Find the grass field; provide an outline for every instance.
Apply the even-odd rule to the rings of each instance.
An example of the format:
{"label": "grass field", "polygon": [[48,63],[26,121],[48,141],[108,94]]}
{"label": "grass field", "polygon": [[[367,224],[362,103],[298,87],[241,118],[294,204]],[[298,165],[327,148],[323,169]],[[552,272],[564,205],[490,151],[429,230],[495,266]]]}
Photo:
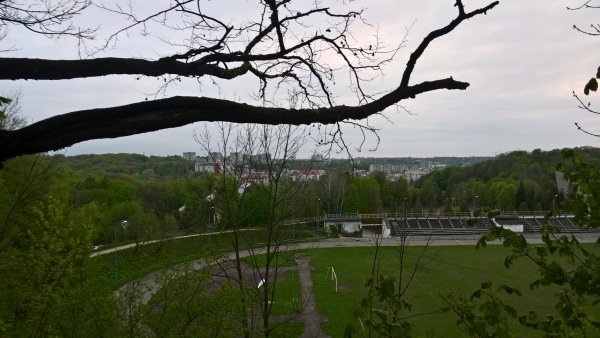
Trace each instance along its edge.
{"label": "grass field", "polygon": [[[413,310],[406,317],[417,315],[409,319],[415,326],[414,335],[424,337],[432,333],[438,337],[464,337],[465,333],[456,324],[457,317],[452,311],[434,315],[419,315],[446,306],[441,297],[452,293],[470,296],[484,281],[492,281],[496,287],[505,283],[523,291],[523,296],[501,296],[504,300],[508,301],[521,311],[537,310],[543,313],[553,313],[554,297],[555,288],[544,288],[531,291],[528,284],[536,278],[537,270],[529,261],[522,260],[509,269],[504,268],[503,262],[508,250],[501,246],[490,245],[486,248],[476,249],[472,246],[431,247],[427,249],[407,295],[405,299],[413,304]],[[352,323],[360,331],[360,324],[354,320],[353,313],[360,305],[360,301],[367,294],[363,283],[370,274],[375,248],[331,248],[312,251],[311,264],[314,268],[313,272],[314,290],[319,311],[327,315],[330,320],[322,324],[322,329],[328,334],[334,337],[342,337],[347,324]],[[397,248],[384,247],[380,249],[380,268],[382,273],[397,274],[398,259]],[[410,247],[408,251],[408,267],[413,268],[417,257],[424,248]],[[339,292],[335,292],[334,282],[325,279],[327,268],[333,266],[336,270]],[[518,336],[540,336],[539,333],[529,331],[516,323],[511,327]],[[594,311],[600,310],[597,306]]]}
{"label": "grass field", "polygon": [[[419,338],[432,334],[438,337],[462,337],[466,335],[456,324],[456,316],[452,311],[434,315],[419,315],[444,307],[443,297],[451,293],[468,296],[484,282],[492,281],[496,287],[505,283],[523,291],[523,296],[503,296],[521,311],[538,310],[543,314],[554,312],[554,293],[558,289],[548,288],[533,291],[529,291],[529,283],[537,277],[537,269],[528,261],[522,260],[510,269],[504,268],[503,261],[509,251],[501,246],[490,245],[486,248],[478,250],[471,246],[428,247],[410,289],[405,299],[413,304],[412,312],[405,314],[415,326],[413,333]],[[313,270],[312,274],[318,310],[330,319],[322,325],[323,330],[333,337],[342,337],[347,324],[351,323],[359,330],[361,325],[352,317],[366,293],[364,281],[370,274],[374,251],[374,247],[338,248],[307,250]],[[208,254],[207,236],[200,236],[167,241],[139,247],[137,252],[133,249],[118,251],[119,284],[167,266],[202,257]],[[293,299],[300,297],[298,280],[293,271],[287,271],[285,280],[279,285],[273,314],[293,313]],[[96,278],[106,280],[109,284],[114,282],[114,256],[110,254],[92,258],[97,272]],[[397,275],[397,247],[381,247],[379,265],[382,273]],[[227,236],[214,234],[211,239],[211,247],[213,251],[225,252],[232,251]],[[292,323],[282,328],[275,336],[296,336],[294,332],[302,332],[301,323]],[[410,269],[423,249],[419,247],[409,247],[406,264]],[[339,292],[335,292],[334,282],[325,279],[327,268],[333,266],[336,270]],[[539,332],[532,334],[516,323],[513,327],[516,334],[522,336],[540,336]],[[265,233],[259,232],[252,233],[256,243],[260,243]],[[600,308],[596,307],[592,310],[600,314]],[[311,237],[307,232],[303,237]]]}

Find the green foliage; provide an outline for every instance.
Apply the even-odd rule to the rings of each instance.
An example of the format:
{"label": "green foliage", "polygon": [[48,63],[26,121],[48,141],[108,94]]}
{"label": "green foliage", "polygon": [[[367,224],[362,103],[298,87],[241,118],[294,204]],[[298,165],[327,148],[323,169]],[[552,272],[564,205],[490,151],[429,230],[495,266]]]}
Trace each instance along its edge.
{"label": "green foliage", "polygon": [[[363,332],[366,336],[399,337],[409,337],[412,326],[410,322],[401,319],[400,314],[406,312],[410,312],[412,308],[412,304],[402,299],[400,295],[396,293],[396,282],[394,277],[382,274],[376,277],[372,276],[366,279],[365,287],[368,291],[366,296],[361,301],[360,308],[355,311],[354,317],[365,326],[367,332]],[[349,324],[346,328],[345,337],[350,337],[358,331],[353,325]]]}
{"label": "green foliage", "polygon": [[169,156],[165,157],[151,156],[148,157],[140,154],[91,154],[89,155],[65,156],[59,155],[55,156],[60,159],[62,165],[79,172],[84,172],[90,174],[124,174],[145,179],[183,179],[194,172],[194,162],[184,159],[179,156]]}
{"label": "green foliage", "polygon": [[353,179],[352,184],[356,186],[356,190],[352,189],[351,188],[350,192],[356,191],[357,194],[355,204],[358,208],[357,210],[361,213],[373,213],[380,212],[382,205],[381,197],[380,192],[381,188],[377,180],[373,178],[365,178],[363,179]]}
{"label": "green foliage", "polygon": [[27,336],[51,335],[57,328],[55,322],[51,320],[57,311],[64,311],[74,290],[81,284],[85,263],[89,254],[90,242],[90,227],[73,221],[69,218],[66,203],[50,195],[47,201],[33,206],[29,225],[19,236],[18,244],[7,248],[0,261],[2,274],[11,278],[1,278],[0,289],[2,295],[0,303],[0,316],[8,326],[5,328],[6,332]]}
{"label": "green foliage", "polygon": [[469,298],[451,295],[446,300],[451,309],[456,313],[459,318],[457,324],[463,326],[468,334],[475,337],[515,337],[514,333],[510,331],[509,320],[517,318],[517,310],[510,305],[505,303],[501,297],[501,294],[514,295],[521,296],[521,292],[517,289],[508,285],[501,285],[494,290],[492,282],[483,282],[479,289],[475,290]]}
{"label": "green foliage", "polygon": [[[565,197],[560,194],[556,187],[555,175],[552,170],[557,162],[561,161],[561,150],[543,151],[536,149],[530,153],[523,151],[516,151],[499,155],[496,159],[461,167],[449,167],[429,173],[416,182],[413,192],[417,192],[422,206],[426,208],[442,208],[447,200],[452,200],[453,211],[457,208],[466,211],[475,207],[484,206],[508,211],[519,210],[525,211],[550,210],[554,204],[561,202]],[[581,159],[594,165],[600,165],[600,150],[596,148],[582,147],[573,150]],[[409,199],[412,207],[416,206],[416,199]]]}
{"label": "green foliage", "polygon": [[99,278],[100,274],[88,262],[94,226],[98,216],[97,206],[93,204],[86,208],[78,209],[67,203],[68,193],[63,185],[57,184],[55,161],[43,156],[24,156],[6,161],[0,175],[0,276],[0,325],[1,335],[14,337],[27,336],[114,336],[115,305],[110,284]]}
{"label": "green foliage", "polygon": [[[600,319],[597,314],[600,297],[600,254],[595,250],[586,250],[576,237],[561,234],[560,229],[549,225],[549,220],[560,212],[553,210],[546,217],[546,223],[541,230],[542,244],[531,246],[524,236],[502,228],[493,227],[488,235],[483,236],[477,246],[485,246],[488,241],[501,240],[504,246],[511,249],[511,254],[506,257],[505,266],[510,269],[516,260],[525,258],[535,263],[538,269],[539,277],[531,282],[530,287],[536,289],[543,287],[555,288],[557,316],[551,315],[540,315],[534,311],[518,316],[519,324],[544,332],[547,336],[571,336],[576,332],[584,336],[591,333],[600,334]],[[595,166],[584,161],[571,150],[564,150],[563,155],[567,161],[557,165],[556,170],[562,172],[571,189],[570,198],[564,201],[561,207],[574,215],[575,222],[581,227],[596,228],[600,227],[600,174]],[[476,323],[467,316],[461,316],[459,321],[463,324],[475,326]],[[494,332],[499,336],[506,332],[497,325]],[[495,321],[501,320],[501,313],[491,313]],[[472,336],[480,334],[471,332]],[[595,242],[600,245],[600,239]]]}
{"label": "green foliage", "polygon": [[117,204],[129,201],[137,200],[135,186],[126,180],[117,178],[111,178],[107,176],[99,177],[90,176],[82,180],[75,183],[74,188],[71,193],[71,201],[79,206],[93,201],[104,207],[112,207]]}
{"label": "green foliage", "polygon": [[570,188],[569,199],[564,202],[564,206],[573,212],[577,224],[584,227],[596,228],[600,228],[600,174],[596,166],[575,155],[575,152],[571,150],[566,150],[562,153],[569,162],[563,162],[557,165],[556,170],[564,173],[564,177],[570,184]]}
{"label": "green foliage", "polygon": [[[402,317],[405,313],[412,311],[412,304],[406,300],[405,294],[414,277],[414,274],[419,266],[420,257],[426,252],[423,250],[418,258],[410,277],[405,281],[401,280],[408,270],[403,266],[409,261],[405,257],[406,247],[404,242],[401,242],[398,253],[399,267],[399,279],[397,282],[395,277],[380,272],[379,267],[379,254],[380,248],[379,243],[376,243],[374,256],[370,275],[366,280],[364,285],[367,290],[367,295],[361,300],[360,307],[354,312],[354,316],[361,324],[362,333],[366,336],[399,337],[409,337],[412,329],[413,325]],[[348,324],[345,330],[345,337],[351,337],[356,331],[352,324]]]}
{"label": "green foliage", "polygon": [[206,266],[198,271],[187,263],[167,272],[159,274],[156,278],[155,283],[160,286],[160,290],[152,298],[148,304],[136,310],[142,313],[134,316],[143,319],[142,323],[150,328],[159,337],[177,336],[186,337],[242,336],[244,333],[238,311],[240,299],[239,289],[227,283],[219,287],[214,284],[212,267]]}
{"label": "green foliage", "polygon": [[9,104],[12,100],[8,98],[2,97],[0,95],[0,119],[5,119],[6,117],[6,115],[3,110],[2,106],[5,105]]}

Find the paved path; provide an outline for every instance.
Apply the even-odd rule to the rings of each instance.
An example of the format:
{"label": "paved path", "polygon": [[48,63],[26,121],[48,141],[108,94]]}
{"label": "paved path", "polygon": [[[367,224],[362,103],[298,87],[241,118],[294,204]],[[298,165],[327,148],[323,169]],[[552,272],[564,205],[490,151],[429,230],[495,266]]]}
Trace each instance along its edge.
{"label": "paved path", "polygon": [[[200,233],[173,237],[156,240],[151,240],[138,243],[132,243],[118,246],[107,249],[96,251],[90,254],[90,257],[94,257],[99,255],[103,255],[113,253],[117,251],[128,249],[136,246],[141,246],[159,242],[177,239],[190,238],[188,237],[208,236],[229,233],[233,232],[233,230],[226,230],[222,231],[205,233]],[[251,228],[237,230],[240,231],[258,231],[261,229]]]}

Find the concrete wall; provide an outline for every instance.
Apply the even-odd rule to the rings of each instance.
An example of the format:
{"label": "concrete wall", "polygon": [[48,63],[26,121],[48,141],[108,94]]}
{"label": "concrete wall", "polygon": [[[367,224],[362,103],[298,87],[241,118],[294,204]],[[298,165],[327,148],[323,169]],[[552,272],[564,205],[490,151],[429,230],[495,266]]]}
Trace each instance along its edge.
{"label": "concrete wall", "polygon": [[510,230],[516,233],[523,233],[524,231],[524,225],[522,224],[501,224],[496,221],[496,219],[493,219],[494,225],[498,227],[502,227],[505,229]]}
{"label": "concrete wall", "polygon": [[382,221],[382,238],[390,238],[391,236],[391,228],[390,228],[386,225],[385,221]]}
{"label": "concrete wall", "polygon": [[350,233],[361,230],[360,229],[362,224],[363,223],[359,220],[355,221],[326,221],[325,224],[325,229],[326,231],[330,231],[330,226],[333,226],[336,230],[337,231],[339,223],[340,224],[341,224],[342,231]]}

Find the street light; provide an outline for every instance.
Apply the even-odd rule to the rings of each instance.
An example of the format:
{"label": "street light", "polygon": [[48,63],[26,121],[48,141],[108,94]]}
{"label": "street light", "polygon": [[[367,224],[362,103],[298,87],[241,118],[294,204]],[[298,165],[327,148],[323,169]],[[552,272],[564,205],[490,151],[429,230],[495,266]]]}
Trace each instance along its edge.
{"label": "street light", "polygon": [[[117,245],[117,227],[115,223],[114,232],[114,251],[115,271],[115,284],[118,283],[118,264]],[[120,224],[124,231],[127,226],[129,221],[125,220],[122,220]]]}
{"label": "street light", "polygon": [[[208,236],[208,247],[210,250],[211,242],[211,234],[212,226],[214,226],[214,222],[215,216],[214,207],[211,207],[208,214],[208,222],[207,226]],[[213,214],[213,222],[211,227],[211,225],[211,210]]]}
{"label": "street light", "polygon": [[295,230],[296,226],[295,209],[295,204],[292,204],[293,210],[293,218],[292,223],[293,231],[293,235],[292,233],[294,240],[295,238]]}
{"label": "street light", "polygon": [[553,202],[553,206],[552,209],[555,210],[555,203],[556,199],[558,196],[559,195],[554,195],[552,202]]}
{"label": "street light", "polygon": [[320,223],[318,219],[320,215],[320,203],[321,199],[319,198],[318,197],[317,204],[317,212],[315,221],[317,229],[317,236],[319,235],[320,231]]}
{"label": "street light", "polygon": [[406,226],[406,205],[407,199],[405,196],[403,203],[403,231],[405,230]]}

